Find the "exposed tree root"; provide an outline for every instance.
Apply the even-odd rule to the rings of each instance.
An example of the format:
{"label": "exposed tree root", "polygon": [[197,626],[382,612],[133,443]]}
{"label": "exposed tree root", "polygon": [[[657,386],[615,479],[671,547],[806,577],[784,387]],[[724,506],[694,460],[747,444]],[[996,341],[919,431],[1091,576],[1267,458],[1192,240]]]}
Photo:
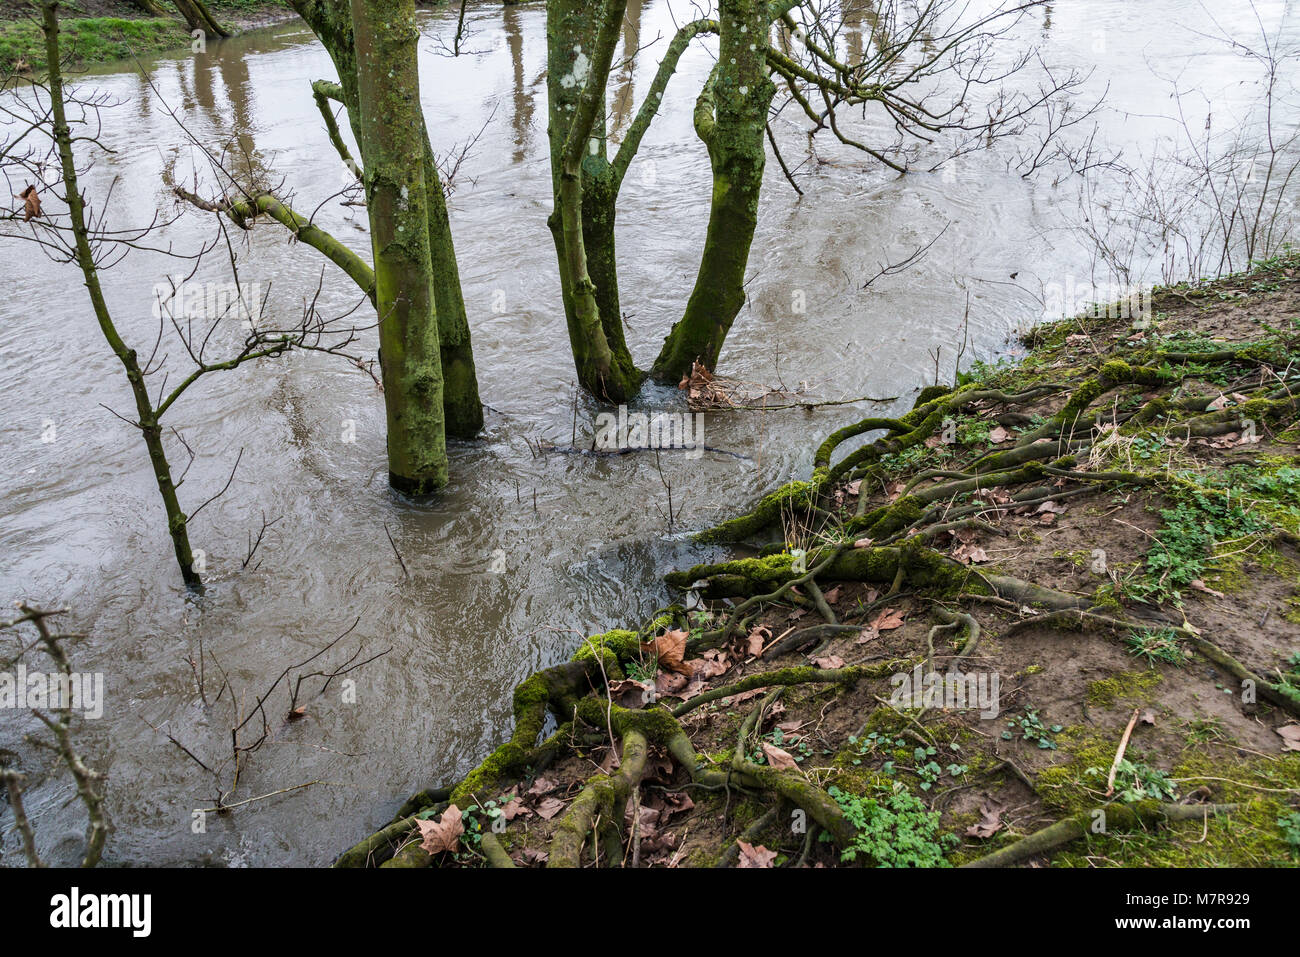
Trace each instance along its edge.
{"label": "exposed tree root", "polygon": [[1238,809],[1236,804],[1200,805],[1184,805],[1147,802],[1134,805],[1113,804],[1093,811],[1083,811],[1052,824],[990,854],[962,866],[974,868],[991,868],[1013,866],[1039,855],[1046,854],[1076,840],[1087,837],[1098,825],[1098,814],[1104,814],[1104,827],[1106,832],[1114,830],[1134,830],[1166,823],[1198,819],[1211,815],[1226,814]]}

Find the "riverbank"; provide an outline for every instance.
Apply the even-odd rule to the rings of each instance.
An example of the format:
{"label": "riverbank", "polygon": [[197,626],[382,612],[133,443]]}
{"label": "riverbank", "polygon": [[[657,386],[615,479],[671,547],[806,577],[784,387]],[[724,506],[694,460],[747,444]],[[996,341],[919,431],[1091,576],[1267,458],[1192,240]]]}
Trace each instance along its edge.
{"label": "riverbank", "polygon": [[[1117,309],[1036,328],[1025,341],[1030,353],[1015,366],[977,367],[954,387],[927,388],[907,416],[847,423],[819,446],[811,479],[789,484],[701,537],[735,548],[735,560],[670,574],[669,584],[702,593],[704,608],[671,607],[637,628],[588,638],[569,661],[531,676],[514,691],[515,733],[458,784],[413,795],[390,825],[342,855],[340,866],[836,866],[841,865],[1282,866],[1300,859],[1300,268],[1296,255],[1217,282],[1156,290],[1142,317]],[[539,744],[549,714],[559,727]],[[865,434],[883,436],[846,452]]]}
{"label": "riverbank", "polygon": [[[63,41],[74,68],[189,48],[193,39],[185,21],[173,6],[166,6],[169,16],[148,16],[139,5],[123,0],[81,0],[61,10]],[[26,74],[39,72],[44,66],[44,37],[39,25],[39,10],[22,0],[0,1],[0,72]],[[208,5],[216,21],[233,35],[283,22],[297,16],[283,0],[216,0]]]}

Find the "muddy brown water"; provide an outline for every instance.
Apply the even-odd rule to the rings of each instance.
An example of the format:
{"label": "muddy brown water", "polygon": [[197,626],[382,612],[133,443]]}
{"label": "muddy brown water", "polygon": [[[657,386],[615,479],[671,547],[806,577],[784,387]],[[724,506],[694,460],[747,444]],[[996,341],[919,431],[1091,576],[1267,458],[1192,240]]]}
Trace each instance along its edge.
{"label": "muddy brown water", "polygon": [[[436,503],[412,505],[386,490],[382,401],[366,376],[327,356],[295,356],[211,377],[168,415],[198,453],[181,491],[189,509],[222,487],[241,448],[242,460],[228,492],[193,522],[193,545],[206,551],[208,589],[196,598],[179,585],[153,480],[138,436],[101,406],[130,408],[120,366],[104,346],[74,267],[47,261],[32,244],[0,239],[6,294],[0,302],[0,597],[71,607],[69,627],[89,634],[74,650],[77,670],[105,675],[105,714],[82,731],[83,748],[108,775],[114,827],[105,859],[114,864],[321,864],[384,821],[410,791],[459,778],[508,732],[510,689],[526,674],[569,656],[585,635],[635,623],[668,599],[660,574],[714,555],[685,536],[791,476],[806,477],[817,440],[868,408],[706,416],[706,443],[736,455],[660,456],[680,517],[669,529],[665,488],[652,456],[534,455],[536,439],[567,443],[573,428],[572,374],[546,217],[551,202],[545,130],[544,11],[540,5],[471,7],[468,55],[452,60],[422,42],[424,100],[435,148],[445,153],[484,130],[460,169],[450,206],[488,421],[481,440],[452,447],[452,484]],[[751,266],[750,299],[724,350],[722,372],[750,382],[806,389],[812,397],[899,396],[876,409],[899,412],[936,373],[951,379],[970,293],[967,361],[1014,353],[1014,333],[1042,314],[1028,288],[1091,280],[1070,230],[1077,191],[1008,172],[1006,151],[965,157],[947,172],[896,176],[858,155],[823,145],[796,198],[772,162]],[[310,211],[343,185],[343,171],[324,134],[308,82],[333,75],[329,59],[307,31],[292,23],[144,64],[151,86],[127,64],[93,71],[84,78],[120,103],[106,114],[105,146],[84,186],[93,199],[116,181],[110,214],[136,223],[170,202],[162,171],[187,179],[195,157],[159,97],[206,143],[232,141],[284,181],[297,207]],[[647,366],[688,295],[707,219],[708,161],[690,126],[690,106],[712,59],[706,44],[686,56],[623,191],[618,236],[623,300],[632,352]],[[1257,94],[1219,45],[1197,33],[1214,27],[1198,3],[1079,0],[1056,3],[1024,28],[1055,66],[1096,67],[1089,89],[1112,87],[1102,135],[1112,145],[1146,145],[1159,129],[1168,91],[1151,72],[1189,72],[1240,106]],[[245,769],[234,801],[319,781],[193,828],[193,810],[212,805],[213,781],[151,726],[166,730],[210,763],[222,760],[229,735],[229,697],[204,708],[187,657],[211,651],[247,704],[280,672],[358,620],[343,646],[388,654],[355,674],[355,704],[334,687],[291,726],[279,724]],[[18,709],[0,716],[0,740],[35,777],[27,802],[50,860],[74,860],[83,824],[66,780],[21,738],[36,722]],[[270,224],[256,228],[240,254],[244,280],[272,286],[271,309],[290,316],[314,290],[323,261]],[[629,3],[629,40],[650,45],[613,76],[613,125],[624,127],[687,3]],[[127,340],[145,350],[155,334],[152,286],[186,267],[140,251],[103,276],[109,301]],[[363,211],[324,204],[317,221],[358,250],[369,252]],[[904,274],[861,287],[879,269],[950,225],[924,260]],[[358,299],[347,278],[325,269],[322,308],[342,313]],[[192,250],[211,222],[188,214],[165,237]],[[1264,22],[1297,35],[1293,3],[1262,3]],[[805,157],[791,112],[775,127],[793,163]],[[681,410],[676,390],[648,387],[638,408]],[[1250,35],[1246,3],[1217,4],[1219,21]],[[20,862],[8,808],[0,809],[4,863]],[[598,403],[577,401],[578,442],[591,438]],[[249,569],[240,566],[263,515],[276,519]],[[448,10],[425,14],[429,37],[447,29]],[[197,279],[227,279],[214,257]],[[212,662],[206,666],[209,699],[219,683]],[[398,567],[385,525],[410,571]]]}

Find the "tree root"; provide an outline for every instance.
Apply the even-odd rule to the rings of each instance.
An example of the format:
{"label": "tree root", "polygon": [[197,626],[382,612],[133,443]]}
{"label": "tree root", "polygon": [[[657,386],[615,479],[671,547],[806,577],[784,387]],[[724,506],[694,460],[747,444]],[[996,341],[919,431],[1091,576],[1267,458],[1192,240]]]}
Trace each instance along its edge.
{"label": "tree root", "polygon": [[1210,814],[1229,813],[1240,807],[1235,804],[1201,805],[1164,804],[1153,802],[1132,805],[1112,805],[1092,811],[1083,811],[1052,824],[990,854],[962,865],[969,868],[991,868],[1013,866],[1036,856],[1053,851],[1071,842],[1088,836],[1098,820],[1097,813],[1104,812],[1105,830],[1133,830],[1165,823],[1199,819]]}

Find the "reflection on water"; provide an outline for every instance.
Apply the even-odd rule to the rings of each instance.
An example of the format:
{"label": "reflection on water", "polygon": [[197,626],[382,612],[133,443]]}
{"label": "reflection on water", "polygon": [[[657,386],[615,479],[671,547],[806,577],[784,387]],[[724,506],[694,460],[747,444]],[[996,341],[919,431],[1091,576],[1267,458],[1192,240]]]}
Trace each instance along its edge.
{"label": "reflection on water", "polygon": [[[108,771],[114,825],[106,859],[120,863],[320,863],[385,819],[408,792],[464,774],[509,728],[509,691],[523,675],[569,655],[583,635],[638,620],[666,598],[657,578],[670,567],[709,555],[666,529],[664,489],[652,459],[533,454],[536,438],[567,442],[573,425],[572,374],[546,217],[551,200],[545,129],[545,17],[541,5],[472,7],[470,54],[451,60],[423,41],[424,101],[436,150],[448,153],[488,124],[457,176],[451,211],[489,423],[481,440],[453,446],[453,484],[436,504],[415,507],[385,489],[382,403],[369,379],[341,363],[300,355],[208,378],[169,415],[198,453],[181,493],[190,507],[220,488],[243,449],[231,490],[194,522],[194,546],[207,552],[209,589],[196,601],[178,587],[155,490],[138,437],[100,406],[127,409],[130,397],[115,359],[104,347],[77,276],[5,240],[9,294],[0,305],[3,451],[0,594],[72,607],[75,627],[91,635],[76,651],[77,669],[106,674],[107,716],[85,730],[86,747]],[[820,396],[899,396],[882,411],[905,408],[921,385],[952,372],[967,289],[972,297],[969,358],[996,356],[1036,308],[1006,277],[1058,282],[1075,273],[1076,248],[1051,236],[1066,221],[1074,194],[1021,181],[998,156],[964,157],[957,175],[894,176],[860,156],[821,146],[797,199],[773,163],[751,266],[750,299],[723,354],[723,371],[747,381],[806,387]],[[171,203],[167,182],[194,183],[194,150],[162,104],[241,173],[279,183],[297,208],[310,211],[348,183],[311,98],[310,81],[333,76],[328,56],[294,24],[210,45],[207,54],[149,61],[147,78],[127,70],[86,77],[123,103],[106,117],[105,152],[84,185],[95,198],[115,179],[113,222],[138,222]],[[703,239],[710,185],[707,157],[691,130],[690,107],[714,55],[705,43],[686,55],[623,191],[618,234],[629,347],[647,365],[687,297]],[[369,652],[393,651],[357,674],[357,702],[311,701],[307,720],[278,728],[245,770],[238,798],[321,780],[308,790],[259,803],[191,833],[190,809],[210,805],[213,783],[150,725],[219,760],[228,736],[227,701],[205,712],[188,661],[203,645],[244,696],[258,694],[282,668],[342,632],[354,620]],[[1117,109],[1136,115],[1158,113],[1165,92],[1151,83],[1142,57],[1185,62],[1210,42],[1168,28],[1196,18],[1182,3],[1054,2],[1030,28],[1053,64],[1097,67],[1093,88],[1111,87]],[[808,472],[812,444],[852,412],[709,415],[707,444],[746,456],[662,457],[686,527],[700,527],[783,479]],[[627,127],[674,25],[694,15],[688,3],[632,0],[621,54],[611,81],[610,127],[615,140]],[[321,259],[270,223],[239,239],[243,279],[272,286],[271,308],[293,316],[321,278]],[[143,250],[103,277],[109,301],[129,342],[152,342],[151,289],[177,265]],[[29,802],[55,858],[70,857],[82,820],[58,779],[33,788]],[[364,212],[330,201],[315,214],[320,225],[368,256]],[[862,290],[880,265],[932,237],[953,224],[915,270]],[[211,218],[190,212],[165,237],[191,251],[212,232]],[[326,270],[321,309],[342,314],[358,299],[346,278]],[[858,51],[876,26],[869,4],[854,4],[841,42]],[[1138,142],[1151,128],[1113,113],[1103,131],[1113,143]],[[786,152],[799,160],[806,140],[791,113],[775,125]],[[21,741],[25,719],[6,717],[0,743],[41,762]],[[1216,53],[1199,57],[1194,69],[1221,80],[1238,62]],[[263,516],[278,518],[248,570],[240,565]],[[676,390],[648,389],[642,407],[676,407]],[[598,405],[578,400],[578,432],[589,436]],[[454,9],[428,13],[427,35],[445,34]],[[41,443],[44,421],[57,423],[57,441]],[[214,259],[198,279],[225,278]]]}

